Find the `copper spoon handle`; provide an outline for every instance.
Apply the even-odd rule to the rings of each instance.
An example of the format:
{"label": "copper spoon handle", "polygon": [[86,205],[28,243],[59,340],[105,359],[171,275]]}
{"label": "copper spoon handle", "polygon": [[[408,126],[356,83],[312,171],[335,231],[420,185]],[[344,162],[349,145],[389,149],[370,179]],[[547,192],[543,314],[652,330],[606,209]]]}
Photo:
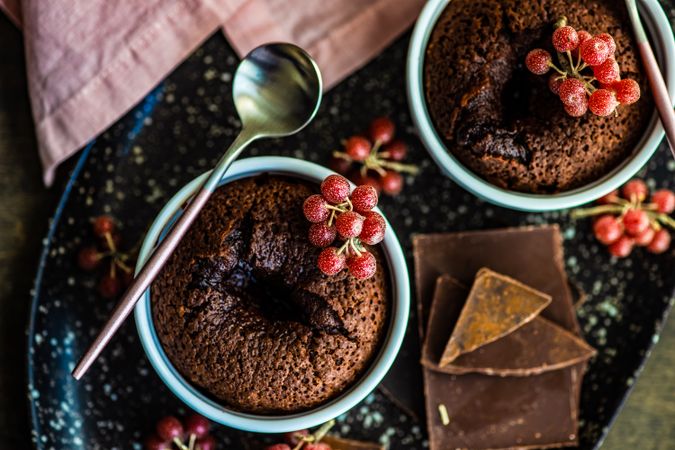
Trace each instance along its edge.
{"label": "copper spoon handle", "polygon": [[662,74],[640,19],[638,10],[636,0],[626,0],[626,4],[631,22],[633,27],[644,66],[656,105],[657,110],[659,113],[670,149],[673,156],[675,159],[675,114],[669,93]]}

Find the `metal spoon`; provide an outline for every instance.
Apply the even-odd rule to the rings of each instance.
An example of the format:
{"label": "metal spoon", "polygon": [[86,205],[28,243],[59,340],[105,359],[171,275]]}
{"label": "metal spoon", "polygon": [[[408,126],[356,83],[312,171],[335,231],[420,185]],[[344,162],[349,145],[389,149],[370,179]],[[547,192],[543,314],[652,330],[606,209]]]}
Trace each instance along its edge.
{"label": "metal spoon", "polygon": [[276,43],[264,45],[253,50],[242,60],[236,72],[233,83],[233,95],[235,106],[242,123],[241,131],[171,230],[156,248],[151,256],[115,308],[107,322],[73,371],[73,377],[79,380],[92,364],[132,310],[139,299],[160,271],[206,202],[217,187],[219,182],[231,164],[248,144],[259,138],[287,136],[296,133],[307,125],[316,114],[322,97],[322,81],[319,69],[314,61],[305,51],[291,44]]}
{"label": "metal spoon", "polygon": [[654,99],[665,132],[666,138],[673,156],[675,159],[675,112],[666,85],[654,54],[640,19],[639,13],[636,0],[626,0],[626,4],[631,22]]}

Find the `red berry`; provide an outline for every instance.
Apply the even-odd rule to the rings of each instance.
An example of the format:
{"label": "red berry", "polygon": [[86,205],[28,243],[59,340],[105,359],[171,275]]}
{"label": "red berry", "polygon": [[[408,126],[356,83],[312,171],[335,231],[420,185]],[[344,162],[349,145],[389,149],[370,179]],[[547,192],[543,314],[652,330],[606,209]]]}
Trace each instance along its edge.
{"label": "red berry", "polygon": [[215,450],[216,448],[216,443],[215,439],[211,436],[209,435],[197,440],[195,448],[197,450]]}
{"label": "red berry", "polygon": [[352,276],[353,276],[359,279],[366,279],[372,277],[376,271],[376,259],[369,251],[362,251],[360,255],[354,254],[347,259],[347,266]]}
{"label": "red berry", "polygon": [[592,113],[602,117],[610,115],[615,110],[618,105],[614,92],[604,89],[598,89],[590,95],[588,106]]}
{"label": "red berry", "polygon": [[666,189],[660,189],[662,190],[655,191],[652,195],[652,202],[656,205],[658,213],[668,214],[672,213],[675,209],[675,194],[673,191]]}
{"label": "red berry", "polygon": [[189,416],[185,419],[185,427],[187,435],[195,435],[196,438],[201,438],[209,434],[210,422],[204,417],[198,414],[194,413]]}
{"label": "red berry", "polygon": [[128,271],[128,272],[123,269],[119,271],[121,272],[120,277],[122,286],[125,288],[131,285],[135,277],[133,271]]}
{"label": "red berry", "polygon": [[648,193],[648,188],[644,181],[637,179],[633,179],[624,185],[622,189],[622,193],[625,198],[632,201],[636,201],[640,202],[644,201],[647,197]]}
{"label": "red berry", "polygon": [[344,175],[348,173],[352,165],[352,162],[344,158],[335,157],[331,157],[328,164],[329,168],[335,172]]}
{"label": "red berry", "polygon": [[541,49],[534,49],[528,53],[525,59],[525,64],[529,71],[536,75],[543,75],[549,71],[552,59],[550,54],[548,51]]}
{"label": "red berry", "polygon": [[309,431],[306,429],[296,431],[287,433],[284,434],[284,441],[290,446],[297,446],[303,438],[309,435]]}
{"label": "red berry", "polygon": [[359,238],[364,243],[370,245],[375,245],[379,243],[384,239],[386,227],[386,223],[383,217],[377,213],[372,211],[367,213],[363,225]]}
{"label": "red berry", "polygon": [[326,443],[320,442],[316,443],[312,443],[308,444],[303,447],[303,450],[332,450],[332,447]]}
{"label": "red berry", "polygon": [[609,48],[606,42],[597,36],[585,41],[580,47],[580,53],[583,60],[588,66],[594,66],[602,64],[610,55]]}
{"label": "red berry", "polygon": [[77,259],[78,266],[82,269],[86,271],[92,271],[96,269],[100,264],[102,260],[103,255],[99,252],[95,246],[89,246],[81,249],[78,254]]}
{"label": "red berry", "polygon": [[184,430],[182,425],[180,421],[176,418],[172,416],[166,416],[158,421],[156,428],[157,435],[162,439],[168,441],[172,441],[176,438],[182,438]]}
{"label": "red berry", "polygon": [[623,258],[628,256],[631,252],[633,248],[634,244],[634,240],[626,235],[622,236],[608,247],[609,253],[618,258]]}
{"label": "red berry", "polygon": [[612,36],[607,33],[602,33],[595,36],[599,39],[600,39],[605,42],[608,48],[608,51],[610,56],[614,54],[616,50],[616,44]]}
{"label": "red berry", "polygon": [[634,238],[635,242],[635,245],[645,247],[649,245],[652,241],[655,235],[655,231],[652,227],[648,227],[648,228]]}
{"label": "red berry", "polygon": [[382,186],[379,180],[373,177],[367,175],[362,177],[360,171],[356,172],[351,178],[354,184],[359,185],[368,185],[374,187],[379,195],[382,189]]}
{"label": "red berry", "polygon": [[622,236],[622,232],[621,225],[615,217],[611,215],[603,215],[596,220],[593,226],[593,231],[597,240],[606,245],[612,244]]}
{"label": "red berry", "polygon": [[145,440],[144,445],[145,450],[170,450],[171,446],[170,443],[167,442],[155,435],[152,435]]}
{"label": "red berry", "polygon": [[348,199],[351,188],[347,179],[340,175],[328,175],[321,184],[321,191],[324,198],[329,202],[335,204],[342,203]]}
{"label": "red berry", "polygon": [[622,104],[627,105],[637,102],[641,96],[639,84],[635,80],[629,79],[624,79],[614,82],[610,87],[615,91],[618,102]]}
{"label": "red berry", "polygon": [[273,444],[275,445],[268,446],[264,449],[267,450],[291,450],[291,448],[289,445],[285,444]]}
{"label": "red berry", "polygon": [[602,205],[617,203],[617,202],[619,198],[619,192],[618,190],[614,190],[609,193],[598,199],[597,202],[599,204],[604,204]]}
{"label": "red berry", "polygon": [[112,217],[106,215],[102,215],[95,218],[92,225],[93,229],[95,235],[99,237],[104,237],[106,233],[111,233],[115,230],[115,225]]}
{"label": "red berry", "polygon": [[578,59],[579,55],[579,50],[582,44],[589,39],[593,37],[590,33],[584,30],[580,30],[576,32],[579,40],[579,44],[577,48],[572,51],[572,55],[575,61]]}
{"label": "red berry", "polygon": [[364,137],[360,136],[352,136],[346,141],[345,146],[345,151],[349,157],[356,161],[362,161],[366,159],[369,155],[371,151],[371,144],[369,140]]}
{"label": "red berry", "polygon": [[378,204],[378,196],[377,191],[372,185],[362,185],[355,188],[350,197],[354,210],[360,213],[365,213],[373,209]]}
{"label": "red berry", "polygon": [[391,160],[397,161],[401,161],[406,158],[407,152],[407,146],[403,141],[399,140],[395,140],[383,148],[383,152],[387,152],[387,158]]}
{"label": "red berry", "polygon": [[658,254],[664,253],[670,247],[671,239],[670,233],[665,229],[663,228],[656,232],[654,237],[652,241],[647,248],[651,253]]}
{"label": "red berry", "polygon": [[321,248],[326,247],[332,243],[335,239],[337,234],[336,228],[334,226],[330,226],[325,222],[320,223],[314,223],[310,226],[309,231],[308,237],[311,244],[317,247]]}
{"label": "red berry", "polygon": [[629,209],[624,214],[622,220],[624,228],[627,234],[631,236],[637,236],[646,230],[650,225],[649,217],[645,211],[641,209]]}
{"label": "red berry", "polygon": [[364,220],[363,216],[354,211],[348,211],[338,215],[335,221],[335,226],[341,237],[346,239],[358,236],[362,230]]}
{"label": "red berry", "polygon": [[385,145],[391,142],[394,136],[395,130],[395,126],[393,122],[387,117],[380,117],[373,120],[370,125],[369,129],[369,133],[370,137],[374,142],[379,142],[381,145]]}
{"label": "red berry", "polygon": [[568,51],[571,51],[577,48],[579,44],[579,38],[577,32],[573,27],[569,26],[563,26],[558,28],[553,32],[552,39],[553,45],[556,51],[564,53]]}
{"label": "red berry", "polygon": [[319,254],[317,266],[325,275],[334,275],[341,271],[345,266],[346,258],[344,253],[339,253],[339,249],[335,247],[327,247]]}
{"label": "red berry", "polygon": [[404,181],[402,176],[397,172],[393,171],[389,171],[381,178],[381,183],[383,192],[389,195],[395,195],[399,194],[402,190]]}
{"label": "red berry", "polygon": [[572,117],[581,117],[587,112],[588,108],[588,101],[585,95],[578,103],[571,105],[564,105],[564,108],[567,114]]}
{"label": "red berry", "polygon": [[329,218],[330,212],[327,207],[328,205],[324,197],[318,194],[313,194],[304,201],[303,208],[304,214],[308,221],[315,223],[322,222]]}
{"label": "red berry", "polygon": [[559,89],[559,96],[564,105],[574,106],[584,102],[586,98],[586,92],[584,84],[579,80],[575,78],[568,78],[561,82]]}
{"label": "red berry", "polygon": [[551,92],[555,94],[555,95],[559,95],[560,87],[563,81],[558,73],[554,73],[550,75],[548,82],[548,86]]}
{"label": "red berry", "polygon": [[620,69],[618,64],[613,57],[610,57],[601,64],[592,68],[595,78],[601,83],[610,85],[615,81],[619,80],[620,76]]}
{"label": "red berry", "polygon": [[100,279],[98,286],[98,291],[100,295],[104,298],[108,299],[112,299],[117,297],[121,291],[122,287],[119,277],[113,277],[107,273]]}

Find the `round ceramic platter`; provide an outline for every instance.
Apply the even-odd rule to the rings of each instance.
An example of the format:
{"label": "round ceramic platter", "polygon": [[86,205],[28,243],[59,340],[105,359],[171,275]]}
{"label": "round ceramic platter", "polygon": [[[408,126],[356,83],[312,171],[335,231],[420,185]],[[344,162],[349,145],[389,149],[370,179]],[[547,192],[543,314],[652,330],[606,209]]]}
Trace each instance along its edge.
{"label": "round ceramic platter", "polygon": [[[140,104],[81,153],[57,209],[47,237],[36,280],[28,334],[28,394],[32,415],[34,440],[38,449],[141,449],[141,441],[162,415],[184,413],[182,405],[162,383],[145,358],[132,319],[128,321],[81,383],[70,377],[70,371],[115,304],[98,296],[96,288],[97,275],[80,271],[74,258],[81,245],[92,241],[89,219],[103,213],[112,215],[120,221],[123,246],[130,248],[139,243],[158,211],[180,187],[212,166],[240,128],[232,105],[231,80],[238,60],[220,33],[212,37]],[[409,36],[403,36],[367,66],[327,93],[317,117],[307,129],[293,138],[260,142],[247,151],[249,155],[284,155],[324,164],[341,139],[361,131],[375,115],[389,115],[399,126],[399,135],[410,144],[412,162],[419,165],[423,174],[409,181],[402,195],[382,199],[381,206],[401,240],[412,273],[411,234],[418,233],[483,229],[530,224],[559,223],[564,236],[567,272],[590,296],[578,312],[585,336],[599,352],[584,381],[581,405],[580,448],[590,449],[599,445],[637,377],[673,301],[675,257],[673,251],[657,257],[638,249],[626,260],[614,260],[593,239],[589,221],[571,222],[566,211],[538,214],[518,213],[481,202],[441,174],[415,136],[407,104],[403,76]],[[423,396],[414,307],[405,343],[397,361],[380,388],[339,419],[335,431],[356,439],[379,441],[395,449],[423,449],[427,444],[424,418],[418,407]],[[675,164],[664,144],[641,174],[653,186],[675,188]],[[223,448],[258,449],[272,438],[218,427],[215,434]],[[386,391],[402,393],[393,399]]]}

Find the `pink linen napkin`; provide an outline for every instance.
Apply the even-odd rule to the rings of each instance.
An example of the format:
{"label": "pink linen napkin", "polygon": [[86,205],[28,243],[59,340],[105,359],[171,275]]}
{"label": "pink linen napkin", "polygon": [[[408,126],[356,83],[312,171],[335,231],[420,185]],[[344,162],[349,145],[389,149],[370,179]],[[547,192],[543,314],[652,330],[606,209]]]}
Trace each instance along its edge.
{"label": "pink linen napkin", "polygon": [[106,0],[61,0],[57,2],[36,0],[0,0],[0,6],[15,23],[23,28],[29,88],[45,183],[52,184],[56,166],[119,118],[135,104],[215,30],[222,27],[231,44],[240,55],[265,42],[276,41],[292,42],[306,49],[319,63],[327,89],[376,55],[415,20],[425,0],[148,0],[128,2],[113,2]]}

